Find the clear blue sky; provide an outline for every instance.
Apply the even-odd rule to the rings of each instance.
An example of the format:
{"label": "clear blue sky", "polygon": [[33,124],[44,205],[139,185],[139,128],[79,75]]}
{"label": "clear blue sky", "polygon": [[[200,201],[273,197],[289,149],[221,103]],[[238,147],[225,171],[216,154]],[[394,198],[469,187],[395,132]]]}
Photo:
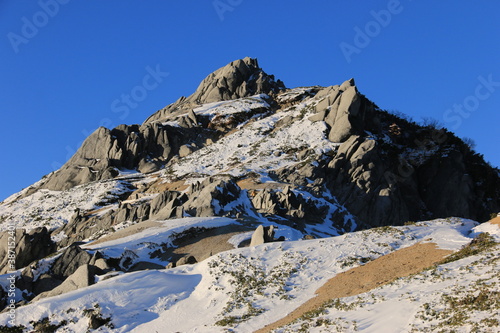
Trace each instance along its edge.
{"label": "clear blue sky", "polygon": [[[142,123],[149,115],[183,95],[190,95],[206,75],[233,60],[247,56],[257,57],[264,70],[282,80],[288,87],[337,84],[354,76],[360,91],[382,108],[406,113],[416,120],[426,117],[437,118],[461,137],[473,137],[481,154],[495,166],[500,166],[498,139],[500,96],[500,3],[496,1],[473,2],[465,1],[382,0],[369,2],[320,0],[300,1],[227,0],[181,1],[150,0],[146,1],[98,0],[0,0],[0,106],[2,117],[0,180],[0,200],[33,183],[65,162],[88,135],[101,124],[113,127],[121,123]],[[128,106],[121,99],[121,95],[134,92],[135,97]],[[147,77],[150,70],[160,72],[156,82]]]}

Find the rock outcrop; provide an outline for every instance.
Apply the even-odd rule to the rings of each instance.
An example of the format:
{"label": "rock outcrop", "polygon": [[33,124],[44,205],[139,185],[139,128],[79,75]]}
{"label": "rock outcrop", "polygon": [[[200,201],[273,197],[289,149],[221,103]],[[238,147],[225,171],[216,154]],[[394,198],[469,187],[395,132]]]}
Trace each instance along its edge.
{"label": "rock outcrop", "polygon": [[258,192],[252,199],[252,204],[259,213],[267,215],[276,215],[298,221],[311,217],[317,220],[321,220],[325,217],[328,210],[328,207],[312,200],[308,200],[301,195],[298,195],[293,192],[289,186],[286,186],[282,191],[266,189]]}
{"label": "rock outcrop", "polygon": [[274,230],[274,226],[267,226],[265,227],[261,225],[259,225],[256,229],[252,235],[250,245],[251,247],[266,243],[273,242],[274,240],[274,236],[275,232]]}
{"label": "rock outcrop", "polygon": [[[8,271],[12,271],[24,267],[34,261],[42,258],[52,253],[56,250],[56,245],[51,239],[50,235],[45,227],[39,227],[41,228],[36,228],[27,233],[24,229],[17,229],[11,232],[5,231],[0,234],[0,258],[2,258],[0,264],[0,274],[4,274]],[[13,262],[15,267],[10,267]]]}
{"label": "rock outcrop", "polygon": [[94,279],[95,269],[93,265],[83,264],[72,274],[63,282],[60,285],[49,291],[44,292],[35,297],[32,301],[34,302],[42,298],[50,297],[59,295],[91,285],[95,283]]}
{"label": "rock outcrop", "polygon": [[[146,120],[145,124],[170,118],[173,114],[190,112],[196,106],[202,104],[234,99],[251,96],[257,94],[274,94],[285,89],[283,82],[276,80],[273,75],[268,75],[259,67],[257,59],[247,58],[234,61],[210,74],[202,81],[196,91],[188,97],[183,97],[174,103],[155,113]],[[190,116],[185,123],[196,123]]]}
{"label": "rock outcrop", "polygon": [[73,244],[63,251],[60,257],[55,260],[51,268],[52,275],[61,279],[65,279],[74,273],[79,267],[90,263],[92,256],[87,252],[83,250],[77,245]]}
{"label": "rock outcrop", "polygon": [[188,192],[189,200],[183,205],[184,209],[189,215],[198,217],[217,216],[223,215],[229,213],[222,208],[240,197],[240,189],[236,183],[229,178],[223,176],[223,179],[219,178],[208,178],[202,182],[193,184]]}
{"label": "rock outcrop", "polygon": [[93,181],[115,178],[119,173],[118,169],[136,169],[141,172],[147,173],[159,170],[173,155],[178,153],[180,140],[186,139],[186,134],[178,129],[170,126],[165,126],[155,123],[142,126],[136,125],[121,125],[112,130],[101,127],[89,136],[71,159],[66,162],[59,170],[49,176],[42,187],[53,190],[64,190],[75,186]]}

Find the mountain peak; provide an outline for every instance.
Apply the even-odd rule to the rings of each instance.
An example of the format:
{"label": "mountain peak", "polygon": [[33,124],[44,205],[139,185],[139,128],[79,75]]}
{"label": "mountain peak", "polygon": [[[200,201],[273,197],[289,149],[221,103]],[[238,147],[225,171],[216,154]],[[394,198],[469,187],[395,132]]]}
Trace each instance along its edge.
{"label": "mountain peak", "polygon": [[144,123],[148,123],[164,119],[167,115],[180,109],[189,109],[194,105],[198,105],[247,97],[258,94],[274,94],[286,88],[283,82],[275,79],[274,75],[269,75],[260,68],[256,58],[244,57],[246,58],[233,61],[225,66],[218,69],[207,76],[200,84],[195,92],[187,98],[183,98],[150,116]]}
{"label": "mountain peak", "polygon": [[259,67],[257,59],[247,57],[232,62],[208,75],[200,84],[195,93],[191,96],[197,103],[201,104],[225,100],[230,100],[262,93],[268,94],[272,92],[275,93],[286,88],[280,80],[276,81],[273,75],[268,75]]}

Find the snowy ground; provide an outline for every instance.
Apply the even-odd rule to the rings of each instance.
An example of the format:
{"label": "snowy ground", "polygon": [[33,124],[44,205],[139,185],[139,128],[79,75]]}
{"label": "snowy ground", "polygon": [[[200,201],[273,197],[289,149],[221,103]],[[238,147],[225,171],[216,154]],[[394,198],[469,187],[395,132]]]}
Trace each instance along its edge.
{"label": "snowy ground", "polygon": [[[330,142],[325,133],[327,129],[325,122],[311,122],[308,118],[312,113],[313,107],[318,101],[313,98],[308,98],[299,104],[277,113],[257,119],[253,122],[240,124],[240,130],[221,139],[211,145],[198,150],[175,164],[169,172],[179,177],[190,174],[212,175],[223,172],[236,176],[243,175],[251,171],[265,174],[270,170],[299,162],[294,153],[286,153],[275,155],[274,152],[286,152],[294,148],[311,149],[317,156],[337,148],[338,144]],[[250,98],[207,104],[195,109],[196,113],[208,115],[228,115],[238,111],[268,106],[261,95],[257,95]],[[290,125],[275,129],[276,122],[288,116],[297,118]]]}
{"label": "snowy ground", "polygon": [[75,212],[75,209],[86,210],[96,209],[103,205],[108,201],[113,201],[119,195],[127,190],[124,182],[119,180],[109,180],[111,181],[93,182],[82,185],[63,191],[52,191],[44,189],[39,190],[30,195],[18,200],[11,200],[21,193],[6,199],[0,206],[0,231],[7,230],[8,224],[2,222],[9,221],[15,224],[15,228],[24,228],[27,232],[38,227],[47,227],[48,230],[53,230],[67,223]]}
{"label": "snowy ground", "polygon": [[[30,322],[48,317],[52,323],[66,323],[56,332],[84,332],[88,326],[90,312],[109,319],[110,323],[97,331],[104,332],[251,332],[281,318],[314,295],[315,291],[329,279],[339,273],[396,250],[421,242],[436,242],[441,249],[457,250],[468,243],[478,232],[489,231],[500,241],[500,230],[497,226],[459,219],[449,219],[424,222],[405,227],[385,227],[317,240],[277,242],[250,248],[235,249],[213,256],[202,262],[166,270],[153,270],[122,274],[99,282],[89,287],[20,307],[17,311],[17,323],[32,328]],[[392,283],[361,295],[342,299],[315,317],[301,320],[277,332],[319,332],[346,331],[379,332],[424,331],[437,328],[439,323],[450,319],[436,314],[444,312],[452,304],[462,304],[458,298],[469,298],[491,288],[491,295],[498,295],[499,250],[497,246],[488,252],[456,261]],[[206,227],[234,223],[232,219],[216,218],[182,219],[124,239],[98,244],[92,248],[112,252],[125,246],[132,250],[139,250],[136,246],[142,242],[154,241],[155,237],[168,238],[168,233],[179,232],[190,226]],[[467,309],[468,316],[482,325],[492,325],[500,319],[498,314],[481,308]],[[466,321],[457,331],[467,332],[474,326]],[[0,314],[0,326],[8,322],[7,314]],[[455,294],[458,301],[449,300]]]}

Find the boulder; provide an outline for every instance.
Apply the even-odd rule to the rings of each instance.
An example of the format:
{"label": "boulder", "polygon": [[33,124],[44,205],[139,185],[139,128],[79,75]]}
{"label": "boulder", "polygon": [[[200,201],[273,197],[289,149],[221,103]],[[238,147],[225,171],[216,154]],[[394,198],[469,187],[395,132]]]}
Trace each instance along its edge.
{"label": "boulder", "polygon": [[275,232],[274,230],[274,226],[267,226],[265,227],[261,225],[259,225],[252,235],[250,246],[255,246],[266,243],[274,241],[274,236]]}
{"label": "boulder", "polygon": [[330,132],[328,137],[331,142],[343,142],[352,135],[360,131],[356,126],[358,122],[354,120],[359,116],[360,104],[360,99],[357,90],[355,86],[349,86],[342,94],[339,99],[334,102],[328,115],[325,119],[326,123],[331,127]]}
{"label": "boulder", "polygon": [[[50,235],[45,227],[39,227],[27,232],[23,229],[17,229],[12,232],[5,231],[0,233],[0,274],[4,274],[10,270],[15,270],[24,267],[34,261],[43,258],[56,251],[56,245],[51,239]],[[14,255],[15,259],[15,267],[11,267],[9,260]],[[15,248],[10,247],[11,243],[15,243]],[[14,249],[15,255],[9,251]]]}
{"label": "boulder", "polygon": [[161,265],[154,263],[142,261],[136,263],[127,271],[130,272],[139,271],[143,270],[160,269],[164,269],[165,267]]}
{"label": "boulder", "polygon": [[222,215],[223,214],[232,212],[224,212],[224,206],[239,198],[241,190],[237,184],[230,178],[225,177],[219,178],[209,177],[201,183],[196,183],[192,185],[187,195],[189,198],[183,206],[184,210],[185,211],[192,216],[203,217]]}
{"label": "boulder", "polygon": [[106,273],[113,269],[108,265],[108,264],[106,260],[102,258],[98,258],[93,265],[99,270],[101,270],[101,272]]}
{"label": "boulder", "polygon": [[194,147],[193,147],[190,145],[182,145],[179,150],[179,157],[183,158],[189,155],[194,151]]}
{"label": "boulder", "polygon": [[191,255],[187,255],[176,261],[175,267],[181,266],[182,265],[193,264],[197,263],[197,261],[195,257]]}
{"label": "boulder", "polygon": [[77,245],[73,244],[63,251],[60,257],[57,258],[52,265],[51,272],[54,277],[63,279],[73,274],[79,267],[90,263],[92,256]]}
{"label": "boulder", "polygon": [[38,295],[44,292],[50,291],[62,284],[63,282],[62,280],[55,278],[52,275],[48,274],[43,274],[35,281],[34,282],[32,291],[34,295]]}
{"label": "boulder", "polygon": [[95,275],[93,266],[86,264],[79,266],[77,270],[72,274],[61,284],[55,288],[49,291],[40,294],[33,299],[33,302],[35,302],[42,298],[50,297],[59,295],[88,286],[94,283]]}
{"label": "boulder", "polygon": [[160,194],[152,200],[151,205],[151,210],[150,219],[162,220],[176,217],[178,218],[182,217],[182,205],[187,199],[186,195],[176,191],[165,191]]}
{"label": "boulder", "polygon": [[[328,211],[328,207],[313,200],[304,198],[301,194],[296,195],[290,188],[288,185],[282,191],[266,189],[257,192],[252,199],[252,203],[256,211],[262,214],[271,215],[277,215],[288,219],[292,219],[296,222],[305,223],[304,217],[310,219],[311,224],[325,217]],[[283,170],[279,173],[281,178],[290,181],[290,177],[297,177],[299,173],[294,169]]]}

